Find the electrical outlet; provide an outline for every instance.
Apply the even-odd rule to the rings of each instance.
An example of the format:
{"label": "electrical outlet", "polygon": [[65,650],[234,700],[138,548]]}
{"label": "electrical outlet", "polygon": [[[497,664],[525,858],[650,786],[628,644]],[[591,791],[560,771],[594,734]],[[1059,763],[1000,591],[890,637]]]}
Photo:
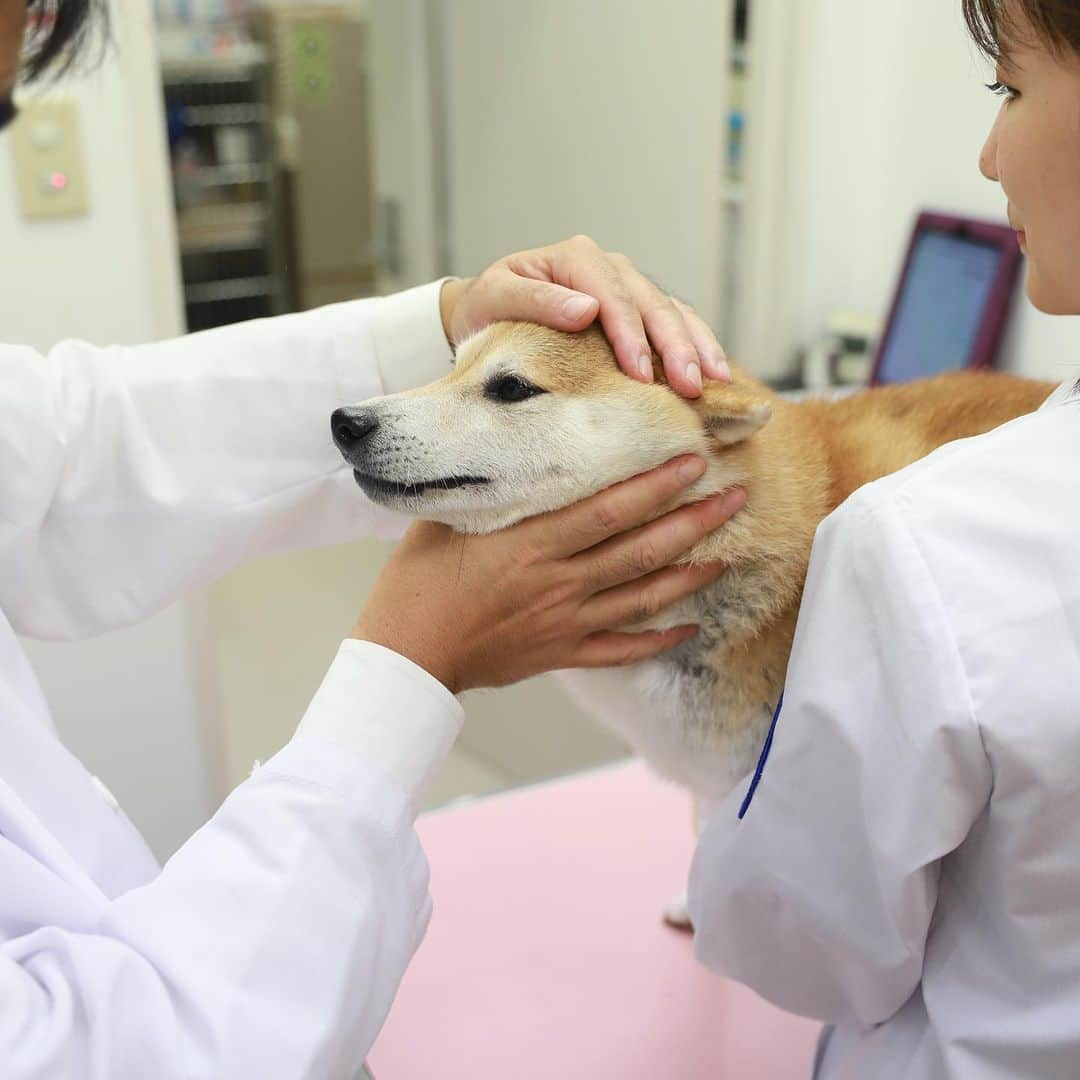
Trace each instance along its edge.
{"label": "electrical outlet", "polygon": [[81,216],[88,212],[86,174],[77,106],[75,101],[62,101],[20,103],[18,116],[11,130],[16,179],[22,213],[28,219]]}

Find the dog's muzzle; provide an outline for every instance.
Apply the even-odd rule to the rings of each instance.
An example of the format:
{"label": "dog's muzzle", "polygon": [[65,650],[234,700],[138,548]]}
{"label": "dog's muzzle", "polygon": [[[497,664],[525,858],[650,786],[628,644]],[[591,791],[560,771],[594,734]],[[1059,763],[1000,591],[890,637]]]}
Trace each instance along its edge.
{"label": "dog's muzzle", "polygon": [[464,487],[485,485],[491,482],[486,477],[467,475],[456,475],[434,478],[395,480],[379,474],[380,470],[367,460],[372,448],[363,444],[380,429],[380,420],[373,409],[343,407],[337,410],[331,415],[331,431],[334,442],[344,458],[353,468],[355,481],[373,501],[418,497],[430,491],[446,492]]}

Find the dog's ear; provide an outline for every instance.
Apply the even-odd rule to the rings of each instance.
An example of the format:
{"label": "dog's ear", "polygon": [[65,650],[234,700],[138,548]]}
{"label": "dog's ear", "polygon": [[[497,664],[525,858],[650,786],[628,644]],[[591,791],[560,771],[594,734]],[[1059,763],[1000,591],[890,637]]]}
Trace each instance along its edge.
{"label": "dog's ear", "polygon": [[749,395],[736,386],[721,384],[707,385],[705,393],[698,401],[698,410],[707,433],[722,445],[733,445],[747,439],[768,422],[772,415],[772,408],[767,400]]}

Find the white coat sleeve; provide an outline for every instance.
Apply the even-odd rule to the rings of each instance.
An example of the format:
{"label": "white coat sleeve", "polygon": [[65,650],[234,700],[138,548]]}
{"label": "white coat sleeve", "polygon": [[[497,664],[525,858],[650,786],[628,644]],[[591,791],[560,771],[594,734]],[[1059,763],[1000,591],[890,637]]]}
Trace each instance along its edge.
{"label": "white coat sleeve", "polygon": [[940,859],[959,845],[989,798],[991,779],[958,650],[937,588],[899,505],[870,488],[862,490],[821,525],[815,542],[788,672],[784,701],[756,790],[739,819],[752,779],[713,808],[691,866],[689,904],[699,959],[711,968],[736,979],[788,1011],[832,1022],[881,1023],[900,1008],[920,982],[925,944],[935,902]]}
{"label": "white coat sleeve", "polygon": [[43,357],[27,347],[0,346],[0,606],[18,632],[49,639],[85,636],[143,619],[191,587],[214,579],[241,562],[263,554],[399,532],[403,522],[365,499],[330,439],[329,418],[335,407],[428,382],[449,372],[450,351],[439,318],[438,282],[391,297],[365,300],[213,330],[157,344],[99,349],[79,342],[62,342]]}
{"label": "white coat sleeve", "polygon": [[77,915],[12,933],[30,910],[63,904],[63,890],[76,887],[55,877],[41,861],[29,860],[12,839],[0,836],[0,875],[20,888],[0,901],[0,1074],[7,1080],[142,1080],[334,1080],[354,1077],[380,1028],[429,918],[428,867],[411,824],[428,779],[461,728],[461,706],[441,684],[400,656],[371,644],[346,641],[291,742],[230,795],[213,819],[185,844],[152,882],[112,900],[98,894],[88,913],[85,895],[71,906]]}

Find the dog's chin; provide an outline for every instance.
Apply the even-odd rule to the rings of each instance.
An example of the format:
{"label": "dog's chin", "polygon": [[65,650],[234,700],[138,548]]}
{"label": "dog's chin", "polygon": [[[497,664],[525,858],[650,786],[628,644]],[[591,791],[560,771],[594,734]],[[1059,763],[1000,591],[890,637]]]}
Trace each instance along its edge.
{"label": "dog's chin", "polygon": [[358,485],[371,500],[386,505],[398,506],[402,503],[429,497],[441,495],[473,487],[484,487],[491,482],[485,477],[465,475],[418,481],[396,481],[363,473],[354,468],[354,477]]}
{"label": "dog's chin", "polygon": [[416,483],[393,482],[364,474],[354,469],[354,476],[358,485],[372,501],[393,511],[413,518],[441,523],[463,533],[482,534],[498,531],[546,508],[532,508],[520,505],[492,505],[497,498],[492,480],[475,477],[454,477],[457,482],[435,481]]}
{"label": "dog's chin", "polygon": [[466,527],[476,517],[485,515],[483,500],[487,494],[490,481],[486,478],[470,476],[449,477],[436,480],[404,482],[391,480],[366,474],[354,469],[354,480],[370,500],[396,512],[420,519],[441,522],[463,531],[490,531]]}

